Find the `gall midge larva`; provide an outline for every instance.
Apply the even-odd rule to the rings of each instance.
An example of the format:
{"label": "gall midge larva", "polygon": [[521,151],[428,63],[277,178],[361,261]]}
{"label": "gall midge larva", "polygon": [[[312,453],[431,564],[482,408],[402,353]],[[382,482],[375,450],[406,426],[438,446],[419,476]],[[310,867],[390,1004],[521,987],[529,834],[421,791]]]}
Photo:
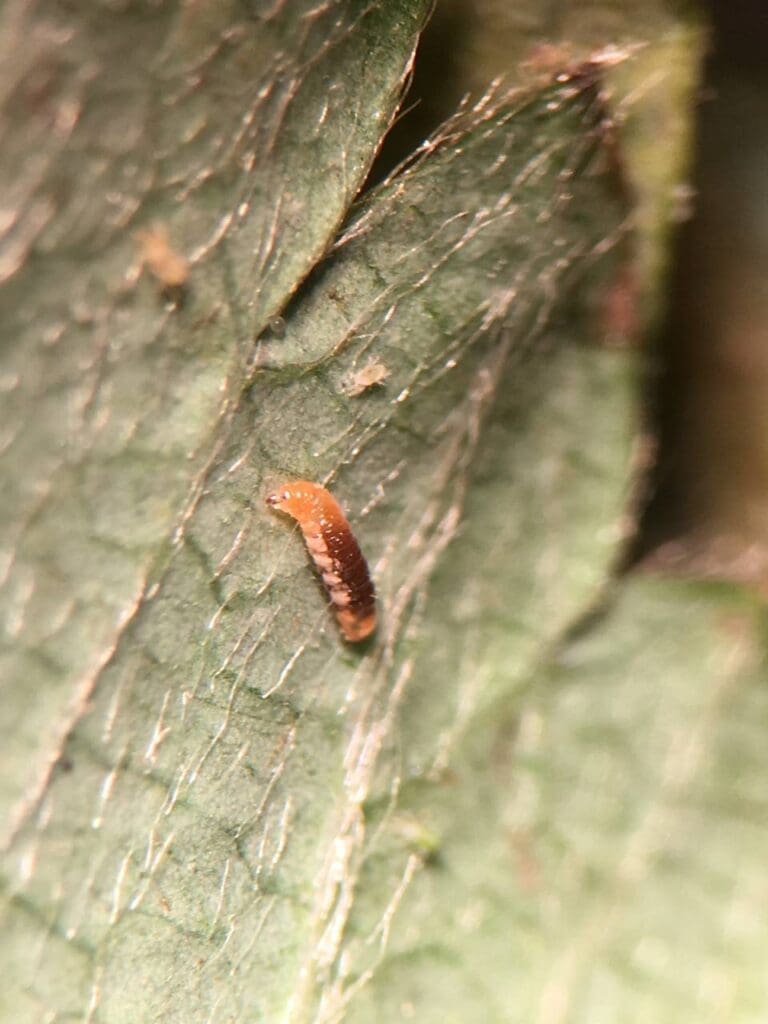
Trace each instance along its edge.
{"label": "gall midge larva", "polygon": [[267,504],[295,518],[301,529],[309,552],[320,574],[331,602],[344,639],[350,642],[357,642],[369,637],[376,627],[375,592],[366,561],[339,504],[324,487],[306,480],[298,480],[283,484],[277,491],[266,498]]}

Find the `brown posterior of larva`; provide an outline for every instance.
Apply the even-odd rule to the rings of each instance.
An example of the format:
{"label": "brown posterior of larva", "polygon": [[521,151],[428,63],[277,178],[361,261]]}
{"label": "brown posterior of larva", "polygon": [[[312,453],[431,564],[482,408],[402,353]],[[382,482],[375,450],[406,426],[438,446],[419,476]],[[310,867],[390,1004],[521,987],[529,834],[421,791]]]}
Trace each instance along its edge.
{"label": "brown posterior of larva", "polygon": [[348,642],[357,642],[369,637],[376,627],[375,591],[365,559],[353,534],[349,523],[340,506],[327,489],[310,481],[298,480],[286,483],[266,498],[267,504],[294,517],[301,528],[307,547],[320,574],[332,604],[342,634]]}

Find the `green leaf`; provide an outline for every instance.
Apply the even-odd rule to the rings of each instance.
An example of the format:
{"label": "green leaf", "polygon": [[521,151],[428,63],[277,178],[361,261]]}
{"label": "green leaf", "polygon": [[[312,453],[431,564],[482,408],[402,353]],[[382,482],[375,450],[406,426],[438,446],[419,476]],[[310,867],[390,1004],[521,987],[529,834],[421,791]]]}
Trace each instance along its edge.
{"label": "green leaf", "polygon": [[[585,774],[584,802],[568,819],[570,787],[584,748],[598,769],[605,730],[594,737],[554,685],[591,636],[551,654],[602,594],[629,524],[637,447],[635,355],[603,347],[603,312],[631,262],[627,203],[596,67],[587,65],[518,93],[499,89],[449,122],[410,165],[361,201],[338,231],[395,110],[427,4],[283,1],[269,6],[205,3],[165,9],[76,5],[35,14],[9,7],[0,75],[14,120],[2,172],[10,217],[3,260],[2,432],[7,484],[1,500],[6,762],[0,797],[9,814],[2,874],[0,1019],[181,1022],[427,1019],[542,1019],[564,990],[547,982],[554,911],[521,906],[520,887],[552,894],[575,938],[589,912],[577,900],[595,872],[579,843],[604,839],[609,896],[617,887],[609,868],[627,820],[602,822],[596,777]],[[296,528],[264,507],[264,495],[294,475],[325,482],[346,506],[377,583],[381,624],[373,641],[355,648],[342,641]],[[171,309],[161,281],[136,273],[136,231],[157,221],[190,272]],[[634,658],[605,620],[605,679]],[[560,884],[544,871],[573,847],[582,858]],[[384,374],[382,385],[352,394],[369,364]],[[536,763],[545,717],[556,749]]]}
{"label": "green leaf", "polygon": [[[5,771],[0,776],[0,806],[9,811],[11,830],[33,804],[71,724],[83,713],[97,680],[167,558],[168,540],[184,527],[240,395],[254,340],[332,241],[397,105],[428,2],[311,4],[302,0],[253,6],[219,2],[113,9],[87,1],[44,12],[12,3],[3,14],[2,95],[5,99],[2,174],[5,218],[1,270],[0,424],[5,484],[0,500],[0,578],[3,582]],[[180,311],[166,308],[159,283],[147,272],[137,281],[137,234],[156,223],[190,265],[186,302]]]}
{"label": "green leaf", "polygon": [[[628,1021],[758,1021],[768,997],[763,966],[768,933],[761,901],[768,850],[765,731],[768,726],[764,606],[729,586],[637,579],[624,582],[603,612],[536,667],[514,700],[504,696],[474,720],[455,753],[453,773],[427,786],[423,780],[404,780],[396,807],[382,819],[376,854],[370,857],[359,890],[366,895],[388,886],[400,899],[394,924],[379,924],[391,934],[372,978],[353,1005],[347,1021],[411,1019],[427,1022]],[[415,859],[423,865],[419,882],[402,893],[397,888]],[[428,857],[418,844],[421,835],[429,837]]]}
{"label": "green leaf", "polygon": [[[352,219],[342,240],[286,313],[285,337],[260,340],[252,384],[213,440],[209,466],[189,499],[169,556],[147,588],[66,744],[56,777],[11,850],[8,885],[13,894],[5,933],[12,937],[17,995],[8,989],[6,1003],[82,1014],[89,1005],[106,1021],[137,1020],[335,1019],[370,966],[372,951],[348,932],[359,880],[375,843],[378,806],[395,802],[404,777],[430,779],[446,767],[470,719],[520,680],[539,651],[593,598],[620,539],[633,436],[633,359],[583,342],[591,321],[582,308],[599,302],[623,263],[624,200],[602,151],[603,111],[593,68],[531,96],[499,96],[449,126],[420,162],[375,193]],[[265,509],[262,496],[285,474],[325,479],[349,504],[376,577],[383,617],[376,642],[358,653],[341,642],[295,532]],[[353,399],[343,381],[373,355],[391,370],[384,390]],[[376,914],[386,916],[394,891],[375,892]],[[42,942],[45,954],[28,965],[29,948]]]}

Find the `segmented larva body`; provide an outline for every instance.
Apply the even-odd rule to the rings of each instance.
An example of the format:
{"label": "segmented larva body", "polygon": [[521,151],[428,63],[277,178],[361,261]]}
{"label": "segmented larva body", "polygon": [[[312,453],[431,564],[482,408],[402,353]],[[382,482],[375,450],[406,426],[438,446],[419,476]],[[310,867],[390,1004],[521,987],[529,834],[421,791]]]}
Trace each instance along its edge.
{"label": "segmented larva body", "polygon": [[366,561],[339,504],[324,487],[306,480],[298,480],[283,484],[277,491],[266,498],[267,504],[295,518],[302,531],[308,549],[320,574],[333,606],[338,623],[344,638],[350,642],[358,642],[368,637],[376,629],[375,592]]}

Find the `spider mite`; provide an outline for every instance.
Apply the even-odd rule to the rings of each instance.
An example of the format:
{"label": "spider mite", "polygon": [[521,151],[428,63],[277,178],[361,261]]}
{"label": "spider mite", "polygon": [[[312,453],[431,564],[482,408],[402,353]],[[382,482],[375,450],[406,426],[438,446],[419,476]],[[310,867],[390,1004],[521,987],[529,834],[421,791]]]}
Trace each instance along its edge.
{"label": "spider mite", "polygon": [[342,389],[348,397],[356,397],[373,387],[382,385],[391,373],[383,363],[374,360],[357,370],[352,370],[345,376],[342,382]]}
{"label": "spider mite", "polygon": [[327,489],[310,481],[297,480],[286,483],[265,499],[268,505],[293,517],[300,526],[309,552],[320,574],[329,597],[333,605],[336,618],[344,639],[353,643],[366,639],[376,629],[375,591],[365,559],[340,506]]}
{"label": "spider mite", "polygon": [[189,275],[189,264],[186,258],[172,247],[166,226],[161,223],[154,223],[148,227],[135,232],[134,237],[139,246],[139,252],[141,269],[146,266],[159,282],[165,298],[180,306],[185,296]]}

